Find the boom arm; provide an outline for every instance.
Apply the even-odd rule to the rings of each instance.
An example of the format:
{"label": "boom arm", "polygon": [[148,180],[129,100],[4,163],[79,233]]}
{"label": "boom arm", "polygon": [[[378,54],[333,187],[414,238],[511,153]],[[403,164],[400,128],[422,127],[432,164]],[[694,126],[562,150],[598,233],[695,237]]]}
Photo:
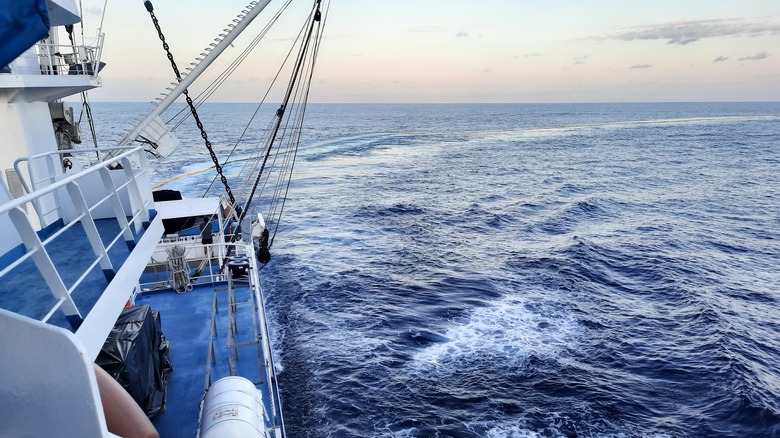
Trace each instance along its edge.
{"label": "boom arm", "polygon": [[139,123],[120,140],[119,145],[126,145],[135,141],[139,136],[152,143],[156,156],[168,156],[178,144],[178,141],[167,128],[159,116],[197,79],[248,26],[272,0],[258,0],[246,13],[227,33],[205,57],[202,61],[195,66],[189,74],[182,78],[171,92]]}

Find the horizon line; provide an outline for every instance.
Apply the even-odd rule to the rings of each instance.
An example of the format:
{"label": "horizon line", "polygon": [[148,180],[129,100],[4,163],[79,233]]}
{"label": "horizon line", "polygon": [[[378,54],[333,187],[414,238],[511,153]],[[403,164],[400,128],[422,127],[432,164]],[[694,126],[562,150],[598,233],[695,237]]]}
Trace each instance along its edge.
{"label": "horizon line", "polygon": [[[780,100],[715,100],[687,101],[681,100],[679,101],[538,101],[516,102],[441,102],[434,101],[428,102],[384,102],[380,101],[374,102],[309,102],[306,104],[331,105],[525,105],[568,104],[753,104],[780,103]],[[153,102],[138,100],[129,100],[125,101],[115,100],[91,100],[91,103],[121,103],[156,104]],[[206,101],[199,104],[256,104],[259,102],[249,101]],[[266,102],[267,105],[278,104],[281,102]],[[177,104],[187,104],[183,101],[176,101]]]}

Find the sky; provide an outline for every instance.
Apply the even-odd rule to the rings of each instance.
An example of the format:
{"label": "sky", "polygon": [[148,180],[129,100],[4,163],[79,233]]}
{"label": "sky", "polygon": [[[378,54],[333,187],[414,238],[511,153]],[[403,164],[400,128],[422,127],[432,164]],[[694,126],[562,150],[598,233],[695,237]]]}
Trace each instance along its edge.
{"label": "sky", "polygon": [[[609,0],[479,0],[331,0],[310,101],[342,103],[468,103],[735,101],[780,101],[780,0],[665,0],[643,1]],[[141,0],[104,3],[96,0],[80,0],[84,9],[84,32],[87,43],[95,35],[104,11],[103,31],[106,35],[103,57],[108,66],[102,72],[104,87],[91,93],[93,101],[152,101],[174,77],[153,26]],[[158,19],[179,65],[189,65],[244,7],[246,1],[158,0],[153,2]],[[291,36],[298,32],[313,0],[295,0],[286,15],[212,100],[231,102],[256,101],[265,92],[265,82],[275,73],[281,54],[289,48]],[[276,0],[266,10],[222,58],[235,57],[283,2]],[[216,68],[227,66],[228,59],[217,62]]]}

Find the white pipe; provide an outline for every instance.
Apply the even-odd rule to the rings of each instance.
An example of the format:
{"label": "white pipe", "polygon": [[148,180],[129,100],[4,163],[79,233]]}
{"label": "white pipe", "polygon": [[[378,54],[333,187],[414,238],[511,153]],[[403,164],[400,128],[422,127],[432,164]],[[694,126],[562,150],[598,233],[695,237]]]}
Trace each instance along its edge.
{"label": "white pipe", "polygon": [[223,39],[210,50],[203,60],[190,73],[183,77],[176,87],[134,128],[124,136],[118,145],[121,146],[134,142],[135,140],[149,122],[161,114],[195,81],[246,28],[269,3],[272,0],[260,0],[255,7],[250,10],[246,16],[235,24]]}

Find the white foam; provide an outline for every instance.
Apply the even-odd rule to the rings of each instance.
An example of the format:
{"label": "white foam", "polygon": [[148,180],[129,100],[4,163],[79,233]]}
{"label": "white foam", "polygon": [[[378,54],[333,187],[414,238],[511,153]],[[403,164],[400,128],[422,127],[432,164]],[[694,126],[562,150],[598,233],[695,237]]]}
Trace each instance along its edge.
{"label": "white foam", "polygon": [[507,422],[506,424],[498,425],[486,431],[485,438],[536,438],[544,436],[534,431],[527,430],[515,423]]}
{"label": "white foam", "polygon": [[597,129],[613,129],[632,128],[646,126],[665,126],[687,124],[711,124],[756,121],[773,121],[780,120],[779,116],[715,116],[711,117],[698,117],[618,121],[561,126],[514,128],[499,130],[465,131],[451,134],[469,135],[474,136],[476,141],[482,141],[486,139],[499,140],[533,140],[545,138],[561,137],[579,134],[586,134]]}
{"label": "white foam", "polygon": [[[539,433],[524,429],[519,425],[513,422],[505,422],[507,423],[494,426],[487,430],[484,434],[485,438],[538,438],[550,435],[543,435]],[[377,436],[397,438],[406,438],[420,436],[422,432],[416,428],[393,431],[388,431],[385,433],[381,433]],[[553,436],[562,437],[566,435],[561,434]],[[479,422],[474,425],[483,426]]]}
{"label": "white foam", "polygon": [[434,343],[415,353],[413,360],[414,366],[442,371],[459,369],[453,365],[466,361],[505,361],[511,364],[527,359],[530,355],[558,360],[576,340],[576,336],[579,331],[579,323],[569,311],[559,304],[543,297],[547,295],[554,295],[553,291],[538,292],[530,294],[506,296],[488,306],[475,309],[461,321],[456,321],[443,333],[439,333],[445,342]]}
{"label": "white foam", "polygon": [[[547,419],[548,423],[544,429],[537,431],[525,429],[524,420],[510,419],[488,423],[488,427],[484,434],[485,438],[531,438],[546,437],[563,438],[571,435],[561,429],[561,425],[565,423],[565,419],[558,413],[552,412]],[[600,417],[597,421],[589,421],[588,425],[580,428],[581,435],[602,438],[625,438],[639,436],[650,438],[671,438],[668,434],[655,433],[649,434],[634,427],[621,422],[617,423]]]}

